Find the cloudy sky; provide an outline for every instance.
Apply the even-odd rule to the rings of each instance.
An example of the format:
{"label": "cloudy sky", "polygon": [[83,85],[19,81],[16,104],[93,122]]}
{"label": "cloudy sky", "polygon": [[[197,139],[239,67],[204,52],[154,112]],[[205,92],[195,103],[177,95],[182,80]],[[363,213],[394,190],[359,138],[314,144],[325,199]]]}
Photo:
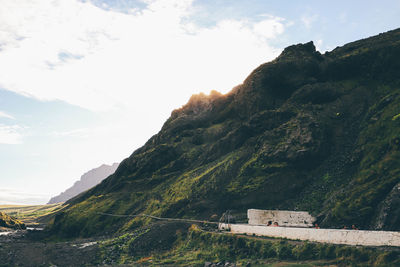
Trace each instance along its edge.
{"label": "cloudy sky", "polygon": [[23,203],[30,204],[45,203],[48,199],[69,187],[85,172],[104,163],[120,162],[159,130],[173,109],[180,107],[195,93],[217,90],[224,93],[243,81],[255,67],[276,57],[285,46],[313,40],[319,51],[324,52],[349,42],[400,27],[400,0],[387,1],[239,0],[96,0],[89,1],[68,0],[0,0],[0,203]]}

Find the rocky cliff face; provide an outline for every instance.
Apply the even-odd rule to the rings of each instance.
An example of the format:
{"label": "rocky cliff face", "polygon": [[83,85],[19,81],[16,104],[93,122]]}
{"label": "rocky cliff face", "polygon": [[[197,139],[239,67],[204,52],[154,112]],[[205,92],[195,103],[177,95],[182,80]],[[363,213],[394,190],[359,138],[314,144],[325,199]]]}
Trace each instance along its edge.
{"label": "rocky cliff face", "polygon": [[68,189],[57,196],[51,198],[47,204],[52,204],[56,203],[65,202],[70,199],[87,190],[95,186],[110,175],[114,173],[117,168],[119,164],[115,163],[110,166],[105,164],[102,165],[97,168],[91,170],[82,175],[79,181],[75,182],[73,186]]}
{"label": "rocky cliff face", "polygon": [[339,47],[322,55],[316,51],[312,42],[287,47],[278,58],[255,69],[244,82],[225,95],[214,92],[209,96],[202,94],[193,96],[185,106],[173,111],[160,132],[121,163],[116,172],[91,190],[73,200],[68,208],[57,216],[50,230],[67,235],[90,235],[105,231],[113,231],[134,228],[148,222],[139,218],[106,217],[98,213],[135,214],[144,213],[170,217],[208,218],[229,209],[245,212],[248,208],[302,210],[312,213],[323,227],[341,227],[353,224],[365,229],[374,228],[400,230],[396,185],[400,182],[400,109],[400,29],[390,32]]}

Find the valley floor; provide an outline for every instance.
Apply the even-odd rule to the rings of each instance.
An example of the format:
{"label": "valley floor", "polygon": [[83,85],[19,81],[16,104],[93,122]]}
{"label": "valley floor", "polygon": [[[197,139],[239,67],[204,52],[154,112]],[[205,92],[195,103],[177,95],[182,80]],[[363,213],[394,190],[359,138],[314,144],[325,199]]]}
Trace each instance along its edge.
{"label": "valley floor", "polygon": [[[64,241],[49,241],[44,232],[22,230],[0,235],[0,266],[122,266],[205,266],[209,267],[218,266],[265,266],[278,267],[345,266],[398,266],[400,251],[395,248],[365,248],[346,246],[341,246],[259,237],[236,235],[206,231],[192,225],[187,233],[182,235],[168,244],[166,237],[170,234],[169,230],[178,228],[170,223],[165,229],[165,224],[154,225],[150,228],[140,230],[113,237],[102,237]],[[165,232],[165,236],[160,236],[157,227]],[[158,238],[162,242],[157,242]]]}
{"label": "valley floor", "polygon": [[98,246],[92,244],[94,244],[92,239],[63,242],[47,242],[42,240],[41,233],[30,233],[25,230],[20,231],[14,231],[6,235],[0,235],[0,266],[86,266],[84,265],[92,266],[92,264],[97,258]]}
{"label": "valley floor", "polygon": [[[296,241],[274,238],[239,235],[235,235],[225,232],[217,232],[215,226],[194,224],[181,222],[169,222],[155,221],[150,224],[134,230],[113,236],[106,236],[83,239],[60,240],[57,236],[51,236],[45,231],[12,230],[0,229],[0,266],[124,266],[205,266],[209,267],[218,266],[281,266],[301,267],[322,266],[400,266],[400,248],[392,247],[369,248]],[[37,228],[46,224],[53,213],[63,207],[60,205],[46,205],[42,206],[0,207],[0,210],[7,210],[29,225]]]}
{"label": "valley floor", "polygon": [[2,259],[0,266],[144,266],[166,266],[216,266],[255,266],[288,267],[335,266],[339,266],[330,261],[288,261],[266,260],[243,259],[238,262],[221,261],[217,260],[213,261],[208,261],[200,259],[193,259],[187,258],[188,262],[184,263],[180,259],[177,263],[173,257],[169,257],[168,253],[163,256],[155,257],[145,257],[137,261],[126,264],[116,262],[107,264],[101,260],[105,255],[101,256],[101,243],[106,241],[103,239],[81,239],[72,241],[56,242],[44,242],[41,238],[40,233],[29,233],[26,231],[14,231],[6,235],[0,235],[0,259]]}
{"label": "valley floor", "polygon": [[48,222],[48,218],[53,214],[62,208],[63,208],[63,203],[55,203],[57,204],[35,205],[0,205],[0,212],[3,212],[15,218],[24,222],[28,226],[39,226]]}

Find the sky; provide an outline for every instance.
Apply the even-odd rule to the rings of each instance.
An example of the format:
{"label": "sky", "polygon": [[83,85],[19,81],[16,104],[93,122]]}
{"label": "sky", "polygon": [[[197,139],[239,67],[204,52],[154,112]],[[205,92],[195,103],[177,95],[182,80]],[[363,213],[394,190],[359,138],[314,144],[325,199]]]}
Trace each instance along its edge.
{"label": "sky", "polygon": [[400,0],[364,1],[278,0],[29,0],[0,0],[0,204],[44,204],[53,196],[67,189],[87,171],[101,165],[122,161],[159,131],[173,110],[185,104],[192,94],[214,90],[225,93],[243,81],[254,68],[275,58],[287,46],[312,40],[321,54],[346,43],[400,27]]}

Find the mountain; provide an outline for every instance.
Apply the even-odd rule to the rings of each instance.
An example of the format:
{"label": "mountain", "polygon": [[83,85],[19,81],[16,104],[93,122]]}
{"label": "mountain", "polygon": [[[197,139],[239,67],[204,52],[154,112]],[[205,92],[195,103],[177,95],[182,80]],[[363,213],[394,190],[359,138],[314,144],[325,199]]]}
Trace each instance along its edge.
{"label": "mountain", "polygon": [[7,213],[0,212],[0,227],[3,227],[15,229],[19,230],[24,229],[26,228],[25,224],[20,221],[13,218],[6,214]]}
{"label": "mountain", "polygon": [[320,226],[338,228],[354,224],[363,229],[400,230],[400,28],[380,35],[350,43],[323,54],[319,53],[312,42],[287,47],[276,59],[258,67],[239,85],[224,95],[214,91],[209,95],[201,94],[192,96],[188,103],[173,112],[160,131],[120,164],[115,173],[93,188],[68,202],[69,206],[57,214],[49,229],[54,233],[66,236],[87,236],[136,228],[149,223],[147,218],[106,216],[100,213],[125,214],[150,214],[163,217],[190,218],[201,219],[215,217],[229,208],[243,214],[248,208],[298,210],[308,211],[317,217]]}
{"label": "mountain", "polygon": [[111,165],[112,166],[104,164],[98,167],[87,172],[81,176],[80,180],[74,183],[72,187],[69,188],[65,191],[61,193],[57,196],[51,198],[47,204],[52,204],[66,201],[91,188],[98,184],[110,175],[114,173],[117,168],[119,164],[115,163]]}

